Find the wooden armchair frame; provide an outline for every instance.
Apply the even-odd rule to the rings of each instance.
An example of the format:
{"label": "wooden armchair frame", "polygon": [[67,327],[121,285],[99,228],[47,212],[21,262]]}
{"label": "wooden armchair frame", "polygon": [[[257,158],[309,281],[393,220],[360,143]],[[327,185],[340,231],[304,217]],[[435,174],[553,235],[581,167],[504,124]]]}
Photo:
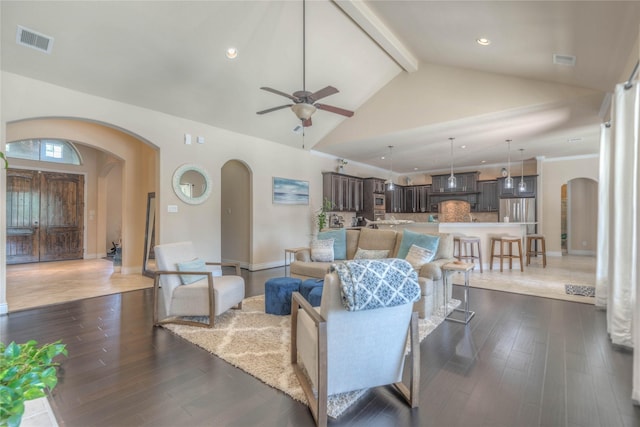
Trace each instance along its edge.
{"label": "wooden armchair frame", "polygon": [[[327,408],[328,401],[327,342],[327,322],[304,298],[300,293],[294,292],[292,296],[291,335],[291,363],[308,401],[310,410],[317,425],[321,427],[325,427],[328,421]],[[298,363],[297,334],[297,325],[298,313],[300,309],[307,313],[314,323],[317,329],[318,373],[317,388],[317,398],[313,391],[313,386],[303,369]],[[408,333],[410,342],[409,368],[411,373],[409,388],[402,382],[392,384],[398,391],[411,408],[418,407],[420,375],[420,351],[418,329],[418,312],[412,312]]]}
{"label": "wooden armchair frame", "polygon": [[[154,274],[153,312],[153,322],[154,326],[170,323],[194,326],[213,328],[214,324],[214,319],[215,295],[213,285],[213,273],[209,271],[204,272],[172,271],[165,270],[163,271],[156,271]],[[164,275],[206,275],[208,280],[209,310],[209,323],[204,323],[182,319],[178,317],[170,317],[160,320],[158,318],[159,305],[160,278]],[[223,267],[235,267],[237,277],[241,275],[240,267],[238,263],[214,262],[206,262],[205,265],[217,265]],[[236,309],[242,309],[242,301],[235,306]]]}

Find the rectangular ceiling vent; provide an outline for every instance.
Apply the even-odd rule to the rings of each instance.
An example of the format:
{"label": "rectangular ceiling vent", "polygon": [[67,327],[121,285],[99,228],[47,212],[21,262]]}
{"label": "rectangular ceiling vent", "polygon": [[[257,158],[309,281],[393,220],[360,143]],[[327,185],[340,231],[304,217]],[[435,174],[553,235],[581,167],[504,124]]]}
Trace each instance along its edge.
{"label": "rectangular ceiling vent", "polygon": [[18,25],[16,37],[16,42],[21,45],[33,48],[46,53],[50,54],[51,52],[54,40],[53,37],[47,36],[45,35]]}
{"label": "rectangular ceiling vent", "polygon": [[557,65],[574,66],[575,66],[576,60],[576,56],[558,54],[554,54],[553,57],[553,63]]}

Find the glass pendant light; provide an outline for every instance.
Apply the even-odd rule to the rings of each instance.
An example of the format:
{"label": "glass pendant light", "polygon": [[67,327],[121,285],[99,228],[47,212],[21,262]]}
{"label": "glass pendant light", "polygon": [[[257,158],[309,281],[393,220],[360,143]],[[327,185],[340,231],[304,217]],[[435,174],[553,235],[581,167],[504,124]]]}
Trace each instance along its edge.
{"label": "glass pendant light", "polygon": [[521,161],[521,178],[519,183],[518,190],[521,193],[526,192],[526,184],[523,179],[523,153],[524,149],[520,148],[519,150],[521,154],[520,153]]}
{"label": "glass pendant light", "polygon": [[457,187],[457,181],[455,175],[454,177],[453,168],[453,142],[455,138],[449,138],[450,142],[451,152],[451,171],[450,176],[448,179],[448,187],[449,189],[453,189]]}
{"label": "glass pendant light", "polygon": [[507,189],[512,189],[513,187],[513,180],[510,174],[510,145],[511,141],[512,140],[508,139],[506,141],[508,145],[508,160],[507,173],[507,177],[504,182],[504,188]]}
{"label": "glass pendant light", "polygon": [[393,171],[393,167],[392,150],[393,146],[389,145],[391,146],[388,146],[390,154],[389,156],[390,158],[390,166],[389,177],[387,181],[386,182],[388,191],[392,191],[394,190],[394,186],[392,177]]}

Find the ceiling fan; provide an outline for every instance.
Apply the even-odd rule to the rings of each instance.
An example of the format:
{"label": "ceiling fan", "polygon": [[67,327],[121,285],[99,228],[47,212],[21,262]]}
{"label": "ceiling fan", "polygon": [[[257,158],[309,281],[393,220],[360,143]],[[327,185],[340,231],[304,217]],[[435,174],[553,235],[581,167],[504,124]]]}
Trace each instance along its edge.
{"label": "ceiling fan", "polygon": [[260,115],[290,107],[291,109],[301,121],[304,128],[312,125],[311,117],[317,109],[327,111],[349,117],[353,116],[354,112],[334,106],[317,103],[317,101],[321,99],[339,92],[334,86],[328,86],[315,92],[310,92],[306,90],[306,41],[305,18],[305,8],[306,10],[305,0],[303,0],[303,89],[290,94],[268,87],[261,87],[260,89],[289,98],[293,103],[286,104],[256,112]]}

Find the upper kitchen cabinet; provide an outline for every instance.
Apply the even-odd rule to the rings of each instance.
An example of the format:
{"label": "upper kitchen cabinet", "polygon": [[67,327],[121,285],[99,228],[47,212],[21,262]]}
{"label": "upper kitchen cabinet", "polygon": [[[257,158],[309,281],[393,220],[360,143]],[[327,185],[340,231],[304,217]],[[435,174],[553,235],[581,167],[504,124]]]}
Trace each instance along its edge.
{"label": "upper kitchen cabinet", "polygon": [[498,184],[496,180],[492,180],[490,181],[478,181],[479,200],[477,210],[479,212],[493,212],[498,211],[498,195],[497,188]]}
{"label": "upper kitchen cabinet", "polygon": [[351,212],[356,212],[362,210],[363,206],[363,182],[362,178],[330,172],[323,172],[323,197],[331,201],[334,211]]}
{"label": "upper kitchen cabinet", "polygon": [[506,178],[499,178],[497,181],[498,198],[534,197],[536,197],[537,193],[537,175],[531,175],[529,176],[524,176],[523,180],[526,186],[525,191],[519,191],[519,185],[521,178],[520,176],[512,176],[513,182],[513,187],[508,189],[504,187],[504,182]]}
{"label": "upper kitchen cabinet", "polygon": [[456,181],[456,188],[448,188],[448,180],[451,174],[443,175],[436,175],[432,176],[431,192],[435,193],[442,192],[440,193],[478,192],[477,183],[479,175],[479,172],[467,172],[461,173],[454,174]]}
{"label": "upper kitchen cabinet", "polygon": [[393,190],[387,191],[386,194],[386,213],[400,213],[405,212],[405,187],[398,185],[394,185]]}

